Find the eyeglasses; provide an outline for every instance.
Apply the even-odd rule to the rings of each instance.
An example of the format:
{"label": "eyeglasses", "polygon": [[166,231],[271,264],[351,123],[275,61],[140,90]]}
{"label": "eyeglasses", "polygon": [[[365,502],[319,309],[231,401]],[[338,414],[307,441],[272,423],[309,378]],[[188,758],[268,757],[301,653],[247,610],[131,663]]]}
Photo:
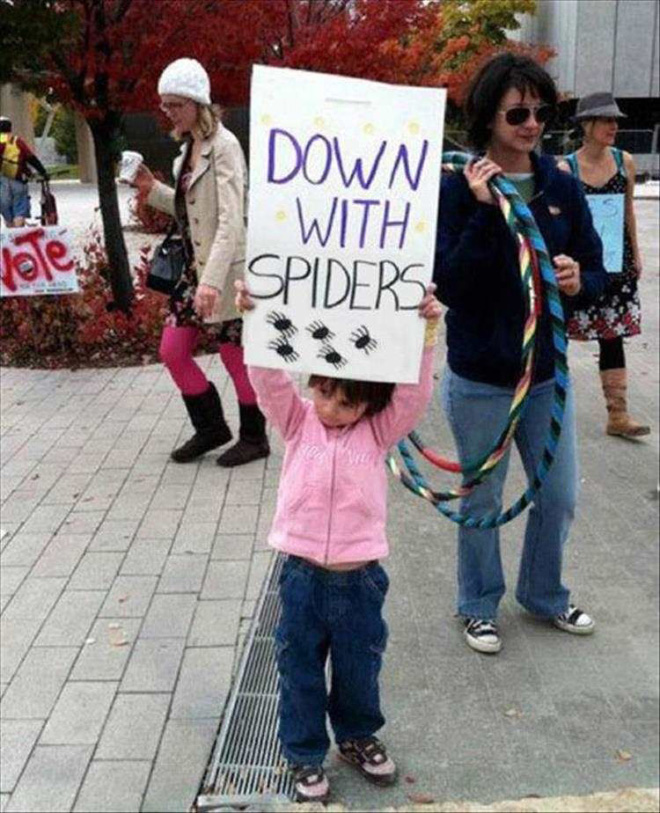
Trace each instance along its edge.
{"label": "eyeglasses", "polygon": [[183,102],[170,102],[168,103],[164,102],[160,104],[160,109],[164,112],[178,111],[185,107],[190,102],[187,101]]}
{"label": "eyeglasses", "polygon": [[538,124],[546,124],[551,118],[554,112],[554,106],[547,104],[542,104],[537,106],[517,106],[497,111],[503,114],[507,123],[511,126],[518,126],[526,123],[532,114]]}

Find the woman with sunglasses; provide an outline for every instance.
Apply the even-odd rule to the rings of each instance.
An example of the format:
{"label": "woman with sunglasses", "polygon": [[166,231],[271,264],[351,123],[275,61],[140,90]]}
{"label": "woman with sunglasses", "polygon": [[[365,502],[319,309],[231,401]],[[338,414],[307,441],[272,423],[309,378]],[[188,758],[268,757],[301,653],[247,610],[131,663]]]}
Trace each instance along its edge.
{"label": "woman with sunglasses", "polygon": [[[464,469],[491,449],[506,423],[515,387],[521,376],[521,350],[527,303],[520,276],[517,245],[487,184],[499,173],[509,178],[531,210],[554,263],[556,280],[566,311],[596,301],[605,283],[601,246],[584,196],[574,178],[559,170],[552,159],[534,152],[557,101],[556,89],[550,76],[531,59],[503,53],[489,61],[474,78],[465,103],[469,138],[480,155],[460,174],[443,176],[434,278],[440,299],[449,307],[446,315],[448,355],[441,397]],[[569,591],[562,583],[562,553],[575,511],[578,481],[573,392],[569,385],[562,430],[554,462],[529,512],[516,591],[517,601],[530,613],[543,617],[568,633],[587,634],[594,630],[593,620],[569,601]],[[458,528],[458,613],[464,621],[464,635],[469,646],[480,652],[497,653],[502,646],[497,624],[498,606],[505,591],[498,529]],[[532,386],[514,438],[528,479],[532,480],[548,435],[554,395],[554,360],[552,331],[547,302],[543,301],[538,321]],[[500,512],[510,451],[486,480],[461,502],[462,511],[479,518]]]}
{"label": "woman with sunglasses", "polygon": [[189,462],[230,441],[232,434],[226,422],[218,392],[192,358],[200,330],[212,327],[218,330],[219,354],[233,382],[239,402],[240,424],[239,441],[217,458],[217,463],[227,468],[268,456],[270,450],[265,430],[265,418],[257,406],[256,395],[249,381],[241,344],[242,321],[234,305],[234,280],[242,278],[245,255],[245,204],[247,185],[247,172],[241,147],[235,136],[223,126],[210,100],[210,80],[204,68],[197,60],[183,58],[171,63],[162,73],[158,86],[162,109],[173,125],[175,138],[182,141],[181,153],[174,163],[175,190],[158,181],[143,164],[133,183],[146,194],[149,205],[176,216],[195,261],[185,271],[170,300],[169,313],[161,340],[160,355],[181,393],[195,431],[194,436],[171,453],[175,462]]}
{"label": "woman with sunglasses", "polygon": [[630,417],[627,410],[627,375],[623,339],[641,333],[641,314],[638,286],[642,265],[637,236],[634,208],[635,166],[631,155],[614,147],[619,119],[624,117],[610,92],[596,92],[580,99],[574,119],[580,124],[584,135],[582,147],[560,163],[560,167],[580,180],[587,196],[608,196],[617,207],[623,252],[607,264],[608,278],[606,290],[596,304],[574,313],[568,325],[569,337],[578,340],[597,340],[599,345],[599,369],[608,415],[606,434],[634,438],[650,434],[650,427],[639,423]]}

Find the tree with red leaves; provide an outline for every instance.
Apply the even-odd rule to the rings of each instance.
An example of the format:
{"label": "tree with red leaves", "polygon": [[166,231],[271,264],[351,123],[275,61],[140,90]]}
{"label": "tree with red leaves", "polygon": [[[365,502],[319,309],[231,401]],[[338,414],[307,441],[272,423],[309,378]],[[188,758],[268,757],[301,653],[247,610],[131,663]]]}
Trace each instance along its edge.
{"label": "tree with red leaves", "polygon": [[13,0],[13,5],[2,5],[2,22],[12,54],[5,78],[33,87],[51,88],[58,100],[75,108],[88,120],[93,139],[97,166],[100,205],[114,300],[119,309],[129,311],[132,297],[132,282],[121,228],[114,174],[123,114],[130,111],[155,109],[157,77],[170,60],[191,55],[204,64],[212,78],[214,98],[228,105],[248,102],[250,70],[254,62],[381,78],[389,58],[377,50],[380,42],[401,36],[425,9],[420,0],[184,0]]}
{"label": "tree with red leaves", "polygon": [[0,1],[0,23],[5,43],[0,60],[0,78],[28,86],[52,89],[58,100],[77,109],[89,123],[95,147],[100,204],[114,301],[121,310],[130,311],[133,288],[120,220],[114,173],[119,150],[122,119],[125,112],[157,109],[156,87],[159,74],[170,61],[183,56],[196,57],[211,75],[213,98],[226,106],[248,104],[251,67],[255,63],[333,73],[397,83],[448,85],[451,98],[458,98],[477,62],[489,50],[505,41],[503,26],[515,23],[514,12],[533,8],[535,0],[12,0],[11,4]]}

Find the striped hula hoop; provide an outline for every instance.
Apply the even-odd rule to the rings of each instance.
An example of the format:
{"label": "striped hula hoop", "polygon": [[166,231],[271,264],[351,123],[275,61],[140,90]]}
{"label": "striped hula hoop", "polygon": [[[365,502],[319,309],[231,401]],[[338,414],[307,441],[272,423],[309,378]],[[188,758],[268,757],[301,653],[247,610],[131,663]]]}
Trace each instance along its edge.
{"label": "striped hula hoop", "polygon": [[[552,264],[545,243],[531,212],[512,183],[502,176],[496,176],[489,184],[507,224],[518,243],[521,276],[528,289],[529,311],[524,330],[522,358],[524,364],[523,373],[514,393],[507,423],[492,449],[476,463],[462,469],[463,473],[472,475],[461,487],[444,492],[433,492],[417,466],[405,441],[399,443],[398,448],[408,473],[403,472],[392,455],[388,456],[387,463],[391,471],[412,492],[432,503],[439,512],[457,524],[474,528],[492,528],[505,524],[517,516],[529,505],[540,488],[553,462],[560,436],[565,407],[568,374],[563,310]],[[479,518],[447,508],[442,503],[448,500],[466,496],[490,474],[505,455],[513,439],[523,406],[530,389],[534,341],[542,293],[534,284],[534,259],[539,269],[551,317],[555,366],[553,406],[551,410],[549,432],[542,455],[529,487],[519,499],[503,512],[495,512]],[[462,153],[444,153],[443,168],[461,172],[473,157]],[[411,439],[415,446],[424,444],[417,433],[412,433]],[[433,458],[440,459],[436,453],[430,453]]]}

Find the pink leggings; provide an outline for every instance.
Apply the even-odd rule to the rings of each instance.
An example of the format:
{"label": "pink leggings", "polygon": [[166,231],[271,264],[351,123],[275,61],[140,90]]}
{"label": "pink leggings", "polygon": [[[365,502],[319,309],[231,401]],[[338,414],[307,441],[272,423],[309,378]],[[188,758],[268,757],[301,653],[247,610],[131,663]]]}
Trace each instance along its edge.
{"label": "pink leggings", "polygon": [[[193,327],[183,327],[165,326],[162,334],[159,352],[161,359],[168,369],[175,383],[183,395],[200,395],[208,389],[209,382],[201,369],[194,360],[193,355],[200,329]],[[256,405],[256,395],[250,383],[243,357],[243,348],[230,342],[221,342],[219,346],[220,357],[233,382],[239,403],[246,405]]]}

